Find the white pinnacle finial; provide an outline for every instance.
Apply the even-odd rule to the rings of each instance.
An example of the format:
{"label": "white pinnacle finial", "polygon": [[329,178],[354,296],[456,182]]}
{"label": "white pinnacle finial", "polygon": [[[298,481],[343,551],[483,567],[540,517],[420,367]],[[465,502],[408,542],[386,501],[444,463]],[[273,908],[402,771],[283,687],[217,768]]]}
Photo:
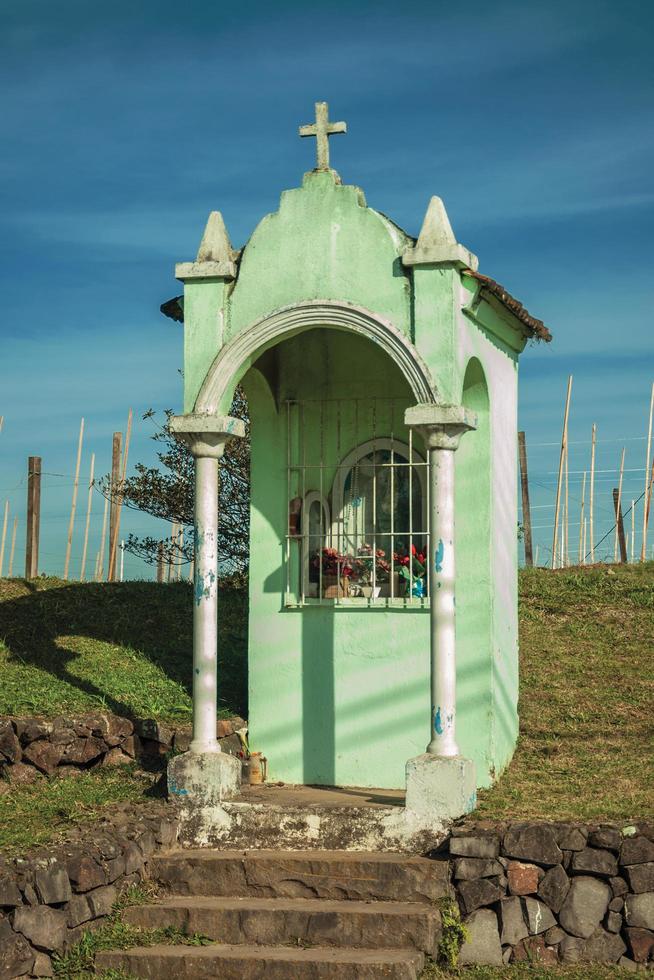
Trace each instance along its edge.
{"label": "white pinnacle finial", "polygon": [[316,122],[312,124],[299,126],[299,137],[316,137],[317,163],[316,170],[329,170],[329,144],[328,139],[329,135],[347,132],[347,127],[345,122],[330,123],[328,116],[328,103],[318,101],[315,105]]}
{"label": "white pinnacle finial", "polygon": [[213,261],[218,262],[233,260],[233,251],[230,244],[227,232],[221,212],[217,211],[212,211],[209,216],[202,240],[199,247],[196,262],[202,262]]}
{"label": "white pinnacle finial", "polygon": [[212,211],[209,216],[196,258],[193,262],[178,263],[175,268],[175,274],[177,278],[184,282],[193,280],[204,281],[224,280],[229,282],[237,277],[237,263],[238,253],[232,249],[221,213],[217,211]]}
{"label": "white pinnacle finial", "polygon": [[458,268],[478,268],[478,258],[457,242],[441,197],[432,196],[429,203],[418,239],[415,245],[406,249],[403,255],[403,264],[408,266],[423,265],[453,265]]}
{"label": "white pinnacle finial", "polygon": [[437,196],[432,196],[426,213],[417,243],[419,248],[456,244],[456,240],[442,199]]}

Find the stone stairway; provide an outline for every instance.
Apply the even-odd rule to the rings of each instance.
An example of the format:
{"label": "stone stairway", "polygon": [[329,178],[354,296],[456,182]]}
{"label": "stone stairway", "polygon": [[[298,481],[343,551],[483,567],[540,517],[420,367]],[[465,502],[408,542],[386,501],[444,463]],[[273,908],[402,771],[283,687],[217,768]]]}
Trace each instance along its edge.
{"label": "stone stairway", "polygon": [[123,916],[126,922],[150,929],[169,925],[213,939],[216,946],[160,946],[101,952],[96,956],[96,970],[121,970],[134,976],[181,980],[210,977],[225,980],[379,980],[418,980],[426,956],[435,954],[440,937],[441,918],[435,902],[449,893],[447,862],[392,853],[232,851],[195,850],[175,852],[152,859],[151,872],[166,895],[155,904],[127,909]]}

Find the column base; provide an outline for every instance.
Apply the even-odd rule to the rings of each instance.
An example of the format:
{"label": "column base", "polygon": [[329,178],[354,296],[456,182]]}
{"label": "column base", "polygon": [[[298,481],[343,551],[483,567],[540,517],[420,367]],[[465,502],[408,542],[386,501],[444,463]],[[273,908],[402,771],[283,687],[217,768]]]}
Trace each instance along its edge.
{"label": "column base", "polygon": [[455,819],[473,810],[476,805],[476,775],[474,762],[461,756],[445,757],[424,753],[407,761],[406,768],[406,810],[414,814],[421,823],[438,822]]}
{"label": "column base", "polygon": [[241,786],[241,761],[236,757],[220,751],[199,753],[189,751],[171,759],[167,769],[168,795],[198,808],[219,805],[224,800],[231,799],[239,795]]}

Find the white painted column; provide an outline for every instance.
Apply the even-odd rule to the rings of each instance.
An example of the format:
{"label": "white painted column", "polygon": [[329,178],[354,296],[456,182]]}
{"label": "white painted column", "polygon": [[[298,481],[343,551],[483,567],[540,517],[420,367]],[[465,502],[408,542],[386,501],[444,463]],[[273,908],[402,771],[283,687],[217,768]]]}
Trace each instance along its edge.
{"label": "white painted column", "polygon": [[430,599],[431,739],[425,750],[429,753],[444,756],[455,756],[459,754],[455,733],[456,711],[456,657],[455,610],[454,500],[454,449],[429,447],[430,510],[430,554],[432,565],[430,573],[431,591]]}
{"label": "white painted column", "polygon": [[193,633],[193,734],[189,752],[197,754],[216,753],[221,751],[216,735],[217,723],[217,612],[218,464],[229,438],[244,436],[244,426],[241,420],[225,417],[190,415],[173,417],[170,424],[171,431],[185,441],[195,458]]}
{"label": "white painted column", "polygon": [[405,423],[416,428],[422,436],[428,452],[430,530],[429,541],[430,581],[430,663],[431,697],[430,740],[426,748],[428,754],[446,758],[460,755],[456,737],[456,637],[455,594],[455,504],[454,455],[463,434],[477,426],[476,415],[462,406],[419,405],[406,411]]}
{"label": "white painted column", "polygon": [[218,499],[218,460],[214,457],[197,455],[195,461],[194,545],[195,565],[193,588],[193,730],[190,752],[221,752],[216,736],[217,722],[217,571]]}

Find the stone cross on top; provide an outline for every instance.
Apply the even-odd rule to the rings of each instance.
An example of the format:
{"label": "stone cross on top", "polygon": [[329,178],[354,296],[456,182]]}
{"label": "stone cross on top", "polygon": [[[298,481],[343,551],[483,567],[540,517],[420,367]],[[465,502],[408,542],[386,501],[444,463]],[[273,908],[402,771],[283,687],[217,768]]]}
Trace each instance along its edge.
{"label": "stone cross on top", "polygon": [[346,122],[330,123],[328,117],[328,103],[319,101],[315,105],[316,123],[299,126],[299,137],[316,137],[317,143],[317,170],[329,170],[329,146],[328,139],[329,135],[347,132]]}

